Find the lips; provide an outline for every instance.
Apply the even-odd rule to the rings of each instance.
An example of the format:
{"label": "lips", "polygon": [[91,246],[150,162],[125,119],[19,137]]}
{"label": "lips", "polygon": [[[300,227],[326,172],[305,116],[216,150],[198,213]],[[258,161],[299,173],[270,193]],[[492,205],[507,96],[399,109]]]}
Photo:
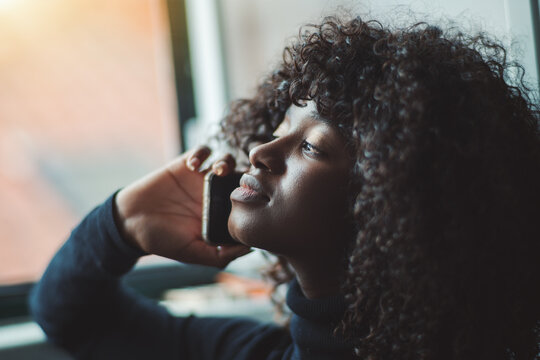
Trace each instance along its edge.
{"label": "lips", "polygon": [[253,176],[249,174],[244,174],[240,180],[240,186],[231,193],[231,201],[250,202],[267,202],[270,200],[259,181]]}
{"label": "lips", "polygon": [[251,175],[247,174],[244,174],[241,178],[239,184],[240,182],[240,186],[245,188],[250,189],[260,194],[265,195],[261,185],[257,179]]}

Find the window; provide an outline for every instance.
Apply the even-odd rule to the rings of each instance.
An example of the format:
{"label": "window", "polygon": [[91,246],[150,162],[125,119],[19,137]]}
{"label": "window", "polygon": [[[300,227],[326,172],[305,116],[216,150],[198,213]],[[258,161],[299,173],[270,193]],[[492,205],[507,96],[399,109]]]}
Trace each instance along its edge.
{"label": "window", "polygon": [[[0,179],[0,240],[3,248],[0,254],[0,285],[5,289],[36,281],[54,253],[81,218],[116,189],[161,165],[180,151],[177,104],[167,8],[165,1],[52,0],[48,1],[22,0],[14,1],[0,0]],[[184,93],[184,97],[192,97],[192,93]]]}

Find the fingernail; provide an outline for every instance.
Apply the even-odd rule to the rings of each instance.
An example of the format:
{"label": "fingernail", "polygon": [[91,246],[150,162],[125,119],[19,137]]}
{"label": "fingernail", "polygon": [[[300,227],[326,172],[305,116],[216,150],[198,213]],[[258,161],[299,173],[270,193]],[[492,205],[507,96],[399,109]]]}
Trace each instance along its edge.
{"label": "fingernail", "polygon": [[200,160],[198,158],[194,157],[190,159],[187,165],[189,169],[193,171],[194,170],[200,165]]}
{"label": "fingernail", "polygon": [[226,165],[227,164],[223,161],[220,161],[215,164],[214,163],[213,169],[214,173],[218,175],[218,176],[223,174],[224,170],[224,168]]}

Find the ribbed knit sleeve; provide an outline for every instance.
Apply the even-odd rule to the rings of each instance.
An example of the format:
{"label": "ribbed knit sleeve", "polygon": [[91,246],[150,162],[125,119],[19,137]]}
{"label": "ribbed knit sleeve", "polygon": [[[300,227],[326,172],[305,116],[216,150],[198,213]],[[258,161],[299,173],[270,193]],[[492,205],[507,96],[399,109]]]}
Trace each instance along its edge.
{"label": "ribbed knit sleeve", "polygon": [[174,336],[174,322],[165,310],[153,302],[135,294],[123,286],[120,281],[120,276],[128,272],[144,253],[126,244],[120,236],[113,218],[114,194],[102,205],[93,210],[72,232],[70,237],[53,258],[40,281],[33,290],[30,297],[30,308],[35,320],[40,324],[50,341],[65,348],[79,358],[98,358],[105,359],[134,357],[142,359],[149,355],[145,349],[158,346],[175,358],[179,358],[177,342],[171,341]]}
{"label": "ribbed knit sleeve", "polygon": [[114,194],[102,205],[93,210],[72,232],[70,237],[53,258],[39,283],[34,287],[29,300],[32,314],[46,333],[50,341],[66,349],[78,359],[195,359],[199,360],[222,359],[279,359],[290,358],[291,341],[288,333],[278,326],[241,318],[223,318],[173,317],[157,303],[127,289],[121,282],[121,276],[130,270],[143,253],[129,246],[121,237],[114,221],[113,211]]}

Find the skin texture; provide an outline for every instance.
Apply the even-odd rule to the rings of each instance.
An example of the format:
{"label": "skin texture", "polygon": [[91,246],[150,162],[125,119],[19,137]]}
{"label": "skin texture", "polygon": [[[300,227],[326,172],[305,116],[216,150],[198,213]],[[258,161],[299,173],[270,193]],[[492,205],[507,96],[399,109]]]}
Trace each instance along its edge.
{"label": "skin texture", "polygon": [[344,228],[348,225],[344,222],[346,211],[346,190],[350,160],[339,132],[320,119],[313,103],[309,101],[305,107],[291,106],[282,123],[276,130],[272,141],[254,147],[249,154],[251,166],[247,173],[257,180],[269,200],[252,202],[233,199],[233,205],[228,227],[232,236],[243,244],[264,249],[287,259],[295,270],[300,284],[306,296],[312,298],[338,293],[342,256],[345,244]]}
{"label": "skin texture", "polygon": [[[184,154],[166,166],[150,174],[120,191],[115,198],[116,212],[116,221],[123,236],[131,245],[148,253],[158,255],[183,262],[212,266],[223,268],[232,260],[249,252],[249,247],[238,245],[216,247],[209,245],[202,240],[201,231],[202,196],[205,171],[199,171],[199,167],[210,154],[210,149],[202,147]],[[234,161],[228,156],[215,163],[216,171],[220,166],[223,175],[234,166]]]}
{"label": "skin texture", "polygon": [[[350,163],[341,134],[319,116],[313,103],[309,102],[300,106],[291,106],[282,124],[274,133],[274,140],[254,147],[250,153],[251,167],[247,173],[259,182],[268,201],[249,202],[234,200],[228,227],[232,236],[243,244],[216,247],[206,244],[201,237],[202,188],[205,171],[199,171],[199,167],[210,154],[209,148],[201,148],[185,154],[166,166],[120,191],[116,197],[116,217],[125,239],[143,251],[188,263],[225,267],[232,260],[249,252],[251,247],[261,248],[282,256],[292,264],[304,293],[311,299],[338,293],[345,242],[346,188]],[[212,170],[222,177],[235,170],[235,162],[230,154],[212,164]]]}

